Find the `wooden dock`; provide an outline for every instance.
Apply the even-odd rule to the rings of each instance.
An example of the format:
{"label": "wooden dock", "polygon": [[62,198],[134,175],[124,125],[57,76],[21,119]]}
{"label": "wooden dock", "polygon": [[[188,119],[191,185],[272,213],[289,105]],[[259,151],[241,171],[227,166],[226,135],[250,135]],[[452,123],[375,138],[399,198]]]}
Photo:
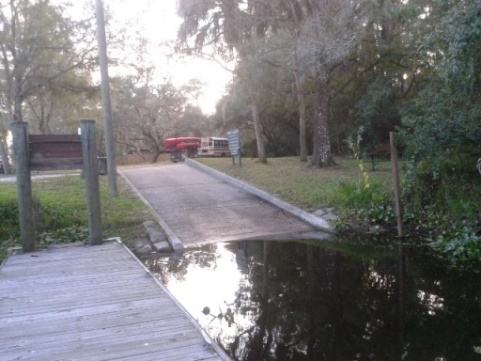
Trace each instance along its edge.
{"label": "wooden dock", "polygon": [[33,253],[11,255],[0,270],[0,357],[1,361],[12,360],[83,360],[133,360],[178,361],[197,360],[229,360],[228,356],[208,337],[177,302],[122,243],[110,241],[98,246],[73,245],[51,247],[50,249]]}

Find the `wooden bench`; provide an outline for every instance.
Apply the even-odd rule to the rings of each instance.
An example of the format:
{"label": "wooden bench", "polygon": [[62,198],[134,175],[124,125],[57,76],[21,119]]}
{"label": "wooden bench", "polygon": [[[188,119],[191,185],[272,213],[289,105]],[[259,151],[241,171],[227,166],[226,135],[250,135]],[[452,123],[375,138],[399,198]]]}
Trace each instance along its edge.
{"label": "wooden bench", "polygon": [[368,157],[371,162],[372,166],[372,171],[375,171],[375,165],[379,162],[386,161],[390,161],[391,151],[391,147],[389,143],[384,143],[386,144],[379,144],[374,146],[374,148],[373,152],[367,154]]}

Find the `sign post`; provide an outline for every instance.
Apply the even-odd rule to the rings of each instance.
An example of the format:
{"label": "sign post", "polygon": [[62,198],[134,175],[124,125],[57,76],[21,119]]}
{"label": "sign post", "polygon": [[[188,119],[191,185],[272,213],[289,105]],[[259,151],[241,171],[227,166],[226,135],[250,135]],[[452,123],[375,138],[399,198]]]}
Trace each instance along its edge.
{"label": "sign post", "polygon": [[233,165],[235,165],[235,158],[238,157],[239,159],[239,166],[242,166],[242,160],[240,142],[240,133],[238,129],[237,129],[227,132],[228,141],[230,154],[231,154]]}

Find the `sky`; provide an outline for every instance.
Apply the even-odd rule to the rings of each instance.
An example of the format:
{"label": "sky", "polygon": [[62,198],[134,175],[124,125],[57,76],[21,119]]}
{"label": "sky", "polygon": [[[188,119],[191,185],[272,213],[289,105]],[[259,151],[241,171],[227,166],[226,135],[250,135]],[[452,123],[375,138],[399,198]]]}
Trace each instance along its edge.
{"label": "sky", "polygon": [[[176,15],[176,0],[103,0],[105,10],[109,8],[113,15],[114,23],[131,22],[133,34],[137,28],[151,43],[149,50],[151,60],[155,66],[159,76],[170,77],[174,85],[180,86],[195,78],[205,83],[203,93],[198,100],[198,104],[206,114],[214,114],[216,102],[224,95],[225,87],[232,75],[215,62],[211,61],[191,58],[177,61],[167,58],[162,52],[162,47],[156,45],[162,42],[175,39],[182,19]],[[75,5],[81,6],[81,2],[76,2]],[[95,4],[95,0],[82,0],[90,1]],[[108,70],[112,77],[112,71]]]}

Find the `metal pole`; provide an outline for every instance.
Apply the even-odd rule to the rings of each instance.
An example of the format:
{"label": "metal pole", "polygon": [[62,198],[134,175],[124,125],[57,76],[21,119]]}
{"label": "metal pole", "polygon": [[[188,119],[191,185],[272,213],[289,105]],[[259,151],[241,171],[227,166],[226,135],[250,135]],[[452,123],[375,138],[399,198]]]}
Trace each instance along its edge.
{"label": "metal pole", "polygon": [[113,124],[111,106],[110,87],[108,69],[107,47],[106,43],[105,26],[103,5],[101,0],[96,0],[96,9],[97,31],[99,50],[99,57],[101,77],[102,98],[103,102],[104,126],[107,164],[107,168],[109,185],[109,194],[112,196],[118,196],[116,174],[115,151],[115,141],[113,129]]}
{"label": "metal pole", "polygon": [[390,139],[391,155],[392,169],[394,192],[395,204],[397,220],[398,234],[399,238],[403,236],[403,224],[402,217],[403,219],[402,211],[402,207],[400,199],[400,185],[399,178],[398,159],[397,150],[394,143],[394,137],[393,132],[389,132]]}
{"label": "metal pole", "polygon": [[23,245],[23,252],[31,252],[36,250],[35,233],[35,222],[33,208],[33,201],[31,183],[30,164],[28,132],[28,124],[24,122],[15,122],[11,124],[11,130],[13,138],[13,144],[15,160],[15,164],[17,183],[20,232]]}
{"label": "metal pole", "polygon": [[83,169],[86,182],[87,194],[88,217],[89,231],[89,240],[91,245],[97,245],[102,244],[101,213],[100,201],[99,182],[95,130],[95,120],[80,119],[81,127],[81,136],[83,163]]}

